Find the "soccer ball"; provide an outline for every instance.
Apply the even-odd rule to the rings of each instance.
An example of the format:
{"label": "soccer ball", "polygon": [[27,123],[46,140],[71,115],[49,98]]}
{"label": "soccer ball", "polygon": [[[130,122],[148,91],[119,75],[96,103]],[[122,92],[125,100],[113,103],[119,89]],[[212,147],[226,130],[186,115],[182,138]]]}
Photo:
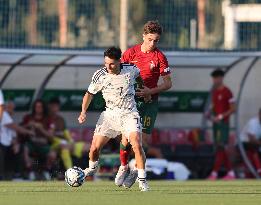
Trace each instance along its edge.
{"label": "soccer ball", "polygon": [[72,187],[77,187],[81,186],[84,182],[85,178],[85,175],[82,169],[78,167],[73,167],[66,170],[65,175],[65,180],[68,185]]}

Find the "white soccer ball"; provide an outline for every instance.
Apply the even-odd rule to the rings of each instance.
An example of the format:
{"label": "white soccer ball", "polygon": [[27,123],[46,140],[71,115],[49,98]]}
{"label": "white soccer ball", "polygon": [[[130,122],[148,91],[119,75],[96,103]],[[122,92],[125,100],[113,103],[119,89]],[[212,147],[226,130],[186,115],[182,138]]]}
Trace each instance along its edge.
{"label": "white soccer ball", "polygon": [[78,167],[71,167],[73,168],[69,168],[65,173],[65,180],[68,185],[72,187],[77,187],[81,186],[84,182],[85,178],[85,175],[82,169]]}

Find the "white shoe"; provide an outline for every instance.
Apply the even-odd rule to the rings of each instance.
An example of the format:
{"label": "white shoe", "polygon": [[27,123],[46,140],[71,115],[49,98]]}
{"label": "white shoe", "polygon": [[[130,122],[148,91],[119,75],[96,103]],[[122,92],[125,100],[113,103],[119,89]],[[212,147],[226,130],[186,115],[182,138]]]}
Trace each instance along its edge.
{"label": "white shoe", "polygon": [[138,177],[139,185],[139,189],[142,191],[149,191],[149,187],[147,182],[146,179],[139,179]]}
{"label": "white shoe", "polygon": [[32,181],[36,180],[36,176],[34,172],[32,171],[31,171],[28,176],[29,180]]}
{"label": "white shoe", "polygon": [[120,166],[115,178],[115,185],[120,186],[122,186],[123,183],[127,174],[128,170],[128,165],[124,166],[120,165],[122,166]]}
{"label": "white shoe", "polygon": [[123,182],[123,186],[126,188],[131,188],[131,187],[135,182],[137,178],[138,174],[138,170],[137,169],[134,169],[130,170],[130,171],[129,175],[125,178]]}
{"label": "white shoe", "polygon": [[51,180],[51,176],[49,172],[47,171],[43,171],[43,176],[45,180],[50,181]]}
{"label": "white shoe", "polygon": [[87,168],[84,170],[83,171],[85,175],[85,177],[89,176],[93,176],[97,171],[98,169],[98,165],[97,167],[91,168]]}

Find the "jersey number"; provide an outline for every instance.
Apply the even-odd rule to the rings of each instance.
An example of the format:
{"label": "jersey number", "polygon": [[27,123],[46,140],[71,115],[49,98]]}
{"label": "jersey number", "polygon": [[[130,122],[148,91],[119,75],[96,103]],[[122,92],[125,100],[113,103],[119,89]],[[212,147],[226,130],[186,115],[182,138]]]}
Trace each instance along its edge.
{"label": "jersey number", "polygon": [[137,123],[136,121],[137,127],[139,130],[140,128],[140,119],[138,118],[133,118],[136,119]]}
{"label": "jersey number", "polygon": [[122,95],[123,91],[123,87],[120,87],[120,97]]}
{"label": "jersey number", "polygon": [[144,127],[149,127],[151,124],[151,117],[147,116],[144,116],[144,120],[143,123]]}

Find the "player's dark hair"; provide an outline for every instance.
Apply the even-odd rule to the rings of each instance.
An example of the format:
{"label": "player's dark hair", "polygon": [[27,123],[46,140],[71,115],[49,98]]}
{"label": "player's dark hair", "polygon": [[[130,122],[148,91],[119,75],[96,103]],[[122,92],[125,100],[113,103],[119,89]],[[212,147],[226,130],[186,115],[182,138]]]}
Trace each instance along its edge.
{"label": "player's dark hair", "polygon": [[162,27],[159,23],[158,21],[148,21],[144,26],[143,30],[144,34],[157,34],[161,35],[163,31]]}
{"label": "player's dark hair", "polygon": [[220,69],[217,69],[215,70],[211,73],[212,78],[213,77],[224,77],[225,73],[224,71]]}
{"label": "player's dark hair", "polygon": [[33,104],[32,109],[32,115],[34,116],[36,113],[36,104],[40,103],[42,105],[43,111],[43,115],[44,117],[47,116],[47,109],[46,105],[44,101],[40,99],[36,99]]}
{"label": "player's dark hair", "polygon": [[49,104],[56,104],[60,105],[60,99],[57,97],[53,97],[49,100]]}
{"label": "player's dark hair", "polygon": [[110,59],[119,60],[121,57],[121,53],[122,55],[121,49],[116,47],[112,47],[108,48],[106,51],[105,49],[104,56],[105,57],[109,57]]}

